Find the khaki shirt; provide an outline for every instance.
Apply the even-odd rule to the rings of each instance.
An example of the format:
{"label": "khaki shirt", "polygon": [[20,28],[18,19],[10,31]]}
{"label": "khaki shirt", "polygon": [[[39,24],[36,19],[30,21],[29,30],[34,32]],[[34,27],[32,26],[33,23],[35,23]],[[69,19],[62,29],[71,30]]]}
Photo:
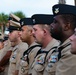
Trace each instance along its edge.
{"label": "khaki shirt", "polygon": [[8,40],[7,40],[4,45],[4,48],[2,50],[0,60],[6,55],[7,51],[10,51],[11,49],[10,50],[11,46],[11,42]]}
{"label": "khaki shirt", "polygon": [[[37,55],[37,57],[36,57],[34,62],[33,63],[32,67],[33,71],[32,69],[32,75],[44,75],[42,74],[47,75],[53,71],[51,71],[49,72],[47,68],[46,70],[46,68],[48,64],[48,60],[49,56],[53,53],[51,51],[47,56],[47,58],[46,55],[46,53],[42,53]],[[56,40],[54,39],[51,41],[50,42],[46,47],[46,48],[42,50],[44,51],[49,51],[51,48],[59,45],[59,42]],[[45,56],[46,58],[45,60]],[[55,70],[54,71],[55,73]]]}
{"label": "khaki shirt", "polygon": [[[28,64],[27,57],[25,56],[23,56],[24,60],[22,58],[20,65],[21,65],[19,71],[19,75],[25,75],[30,74],[31,70],[31,66],[33,62],[34,58],[36,55],[36,54],[41,47],[35,46],[37,47],[34,47],[28,55],[29,62]],[[30,46],[29,48],[35,45],[39,45],[37,43],[33,42]]]}
{"label": "khaki shirt", "polygon": [[[0,58],[1,61],[2,59],[6,54],[8,51],[11,51],[11,42],[9,40],[9,39],[5,41],[4,47],[1,51]],[[2,75],[7,75],[8,74],[8,70],[9,64],[10,63],[6,64],[5,69],[2,73]]]}
{"label": "khaki shirt", "polygon": [[[71,45],[68,46],[62,50],[61,55],[62,56],[58,62],[57,65],[56,71],[56,75],[76,75],[76,55],[71,54],[70,49],[71,51]],[[62,46],[69,42],[69,39],[67,39],[62,45]]]}
{"label": "khaki shirt", "polygon": [[0,52],[0,62],[1,60],[1,54],[3,53],[3,49],[1,49]]}
{"label": "khaki shirt", "polygon": [[19,70],[20,64],[20,59],[23,53],[28,47],[29,46],[25,43],[22,42],[20,43],[13,48],[12,54],[10,58],[10,63],[8,73],[8,75],[14,75],[15,71],[15,70]]}

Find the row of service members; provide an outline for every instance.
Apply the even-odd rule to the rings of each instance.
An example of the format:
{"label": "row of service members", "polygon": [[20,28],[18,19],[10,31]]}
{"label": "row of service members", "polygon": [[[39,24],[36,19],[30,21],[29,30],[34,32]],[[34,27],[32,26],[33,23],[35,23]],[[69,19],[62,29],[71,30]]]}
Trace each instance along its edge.
{"label": "row of service members", "polygon": [[[53,51],[53,49],[51,52],[51,48],[54,47],[55,47],[54,49],[59,45],[59,41],[58,41],[50,36],[49,26],[47,23],[46,25],[44,24],[39,26],[39,30],[40,29],[38,32],[40,32],[41,29],[41,32],[43,32],[42,28],[44,27],[45,31],[46,29],[46,33],[47,35],[45,36],[44,37],[45,33],[41,34],[39,34],[43,36],[41,38],[38,34],[37,36],[34,35],[34,32],[32,26],[32,22],[31,18],[23,18],[23,20],[22,18],[20,22],[21,24],[21,31],[19,32],[19,28],[18,27],[10,26],[9,27],[9,32],[10,30],[9,37],[10,41],[12,37],[14,38],[12,35],[14,34],[15,36],[15,31],[18,32],[22,41],[27,43],[29,47],[27,47],[29,48],[25,50],[22,57],[20,57],[18,55],[18,58],[16,58],[18,54],[20,54],[17,52],[13,52],[13,54],[10,59],[10,61],[11,65],[12,65],[14,66],[10,66],[9,67],[8,75],[13,75],[17,74],[22,75],[32,74],[33,73],[35,75],[35,74],[36,73],[31,71],[34,70],[36,68],[38,69],[35,71],[38,71],[42,69],[43,72],[44,68],[45,65],[43,64],[46,63],[46,66],[48,62],[46,62],[48,59],[48,58],[51,59],[51,58],[49,58],[50,55]],[[38,36],[40,37],[41,40],[39,41],[35,40],[35,37],[37,37]],[[43,18],[41,17],[48,17],[44,19],[48,20],[46,19],[50,18],[46,15],[43,15],[39,17]],[[21,58],[21,62],[20,60],[18,66],[17,64],[17,60],[19,60]],[[52,59],[56,60],[54,59],[58,56],[57,55],[52,57],[55,57],[53,58]],[[42,72],[39,74],[43,74]],[[37,42],[40,44],[35,43]],[[48,54],[49,51],[50,54]],[[47,20],[46,22],[48,23]],[[43,22],[45,22],[44,20]],[[41,24],[40,22],[39,24]],[[42,44],[42,48],[41,46]],[[37,64],[38,62],[38,66]],[[17,34],[16,35],[17,37]],[[45,39],[42,39],[43,38]],[[43,43],[44,42],[46,43]],[[21,54],[21,51],[20,53]],[[47,60],[46,59],[47,57]]]}
{"label": "row of service members", "polygon": [[[48,24],[51,24],[51,27],[55,25],[57,23],[55,22],[51,23],[53,22],[49,21],[53,19],[52,14],[49,18],[48,16],[45,18],[46,15],[35,15],[33,16],[32,16],[34,20],[34,24],[35,24],[32,29],[32,20],[28,18],[25,18],[20,20],[21,26],[21,30],[19,33],[19,28],[17,27],[11,26],[10,25],[9,30],[10,31],[9,38],[12,43],[11,38],[12,38],[16,37],[15,38],[16,44],[19,44],[19,42],[22,42],[17,40],[21,40],[20,39],[24,42],[26,42],[28,44],[29,48],[27,50],[25,47],[24,52],[23,51],[21,54],[21,51],[23,47],[20,45],[16,48],[14,46],[13,50],[10,60],[10,64],[9,68],[8,75],[29,75],[27,74],[32,75],[30,74],[35,75],[47,75],[45,74],[52,75],[73,75],[71,74],[75,75],[76,64],[75,63],[76,59],[75,61],[76,56],[72,54],[71,54],[70,50],[71,52],[71,46],[69,42],[70,42],[68,38],[73,34],[74,30],[73,28],[73,31],[71,27],[71,29],[73,32],[64,35],[64,30],[61,34],[61,31],[59,31],[60,35],[55,33],[53,33],[51,32],[52,36],[51,37],[50,32],[50,25]],[[60,5],[55,5],[53,8],[55,16],[54,20],[61,19],[60,21],[64,19],[60,17],[62,16],[63,17],[62,13],[63,14],[65,15],[63,16],[67,16],[64,14],[69,13],[71,17],[73,13],[75,16],[75,11],[73,9],[75,9],[76,7],[74,6],[59,4]],[[59,36],[59,37],[54,36],[54,37],[58,39],[58,40],[57,40],[53,38],[53,34],[55,34]],[[35,46],[36,50],[34,49],[31,50],[32,44]],[[40,43],[38,44],[41,44],[41,46],[35,43],[36,44],[33,44],[36,40],[36,42]],[[60,9],[64,9],[66,6],[67,11],[64,11]],[[59,46],[60,42],[58,41],[59,39],[62,43],[64,43]],[[67,33],[69,32],[67,28],[66,30],[67,30],[66,34]],[[17,38],[17,34],[21,36],[20,37],[18,36]],[[21,50],[19,47],[21,46]],[[72,9],[71,11],[70,8],[72,8]],[[18,50],[15,49],[19,48]],[[14,37],[12,36],[13,34],[14,36]],[[56,9],[59,8],[58,10]],[[37,47],[38,47],[38,49],[36,48]],[[56,51],[59,50],[58,52]],[[22,54],[22,53],[23,53],[23,57]],[[57,58],[59,57],[60,59]],[[38,46],[36,46],[34,45],[36,45]],[[21,57],[21,61],[20,59]],[[17,61],[18,59],[18,63]],[[72,12],[69,12],[70,11]],[[52,30],[53,32],[53,29]]]}
{"label": "row of service members", "polygon": [[[33,20],[33,24],[34,24],[33,28],[34,32],[33,30],[33,36],[34,36],[36,40],[34,40],[42,45],[41,49],[37,52],[37,53],[34,59],[33,63],[31,67],[28,68],[31,69],[30,72],[28,70],[28,74],[31,75],[73,75],[71,74],[75,75],[76,73],[75,71],[76,67],[76,62],[75,64],[76,60],[75,61],[76,57],[76,56],[71,53],[72,51],[71,44],[69,43],[71,43],[69,39],[70,36],[73,35],[76,23],[75,19],[76,17],[76,6],[66,5],[62,4],[58,4],[53,6],[53,14],[55,15],[53,23],[51,22],[52,20],[52,14],[50,18],[46,17],[46,20],[44,16],[46,15],[38,15],[40,14],[34,15],[32,16]],[[29,25],[30,24],[26,24],[26,19],[21,22],[22,28],[22,34],[24,30],[24,26]],[[52,36],[48,36],[50,35],[50,31],[48,30],[52,30],[51,31]],[[60,46],[59,44],[60,43],[56,40],[60,40],[61,42]],[[54,42],[53,38],[56,38],[55,43]],[[50,28],[51,25],[51,29],[48,28]],[[52,46],[50,45],[53,44]],[[66,24],[68,23],[69,23],[69,24]],[[70,24],[70,28],[69,25]],[[61,31],[60,29],[61,27]],[[49,50],[49,54],[48,52]],[[26,75],[25,73],[24,75]],[[62,10],[63,9],[65,10]],[[49,25],[50,23],[50,26]]]}

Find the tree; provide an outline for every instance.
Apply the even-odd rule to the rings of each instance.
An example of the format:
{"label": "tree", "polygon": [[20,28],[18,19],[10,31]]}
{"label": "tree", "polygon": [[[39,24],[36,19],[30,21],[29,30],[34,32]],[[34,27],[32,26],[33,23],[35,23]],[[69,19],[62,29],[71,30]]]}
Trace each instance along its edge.
{"label": "tree", "polygon": [[25,18],[25,16],[23,12],[19,11],[12,13],[14,14],[20,18]]}
{"label": "tree", "polygon": [[66,4],[66,0],[59,0],[59,4]]}
{"label": "tree", "polygon": [[76,7],[76,0],[74,0],[75,5]]}
{"label": "tree", "polygon": [[1,13],[0,16],[0,32],[4,33],[2,32],[4,32],[4,28],[7,22],[8,15],[7,15],[3,13]]}
{"label": "tree", "polygon": [[[4,33],[6,25],[6,24],[8,21],[8,19],[9,15],[2,13],[0,13],[0,32]],[[19,11],[15,12],[12,13],[14,14],[20,18],[25,18],[25,14],[24,16],[23,12]]]}

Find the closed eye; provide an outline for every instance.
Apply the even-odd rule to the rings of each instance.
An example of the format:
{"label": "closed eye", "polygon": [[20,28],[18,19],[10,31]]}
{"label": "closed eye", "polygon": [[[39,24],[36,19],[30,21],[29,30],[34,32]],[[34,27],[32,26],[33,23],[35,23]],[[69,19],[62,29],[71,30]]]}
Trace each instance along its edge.
{"label": "closed eye", "polygon": [[33,28],[34,31],[37,31],[37,29]]}
{"label": "closed eye", "polygon": [[54,19],[53,23],[57,23],[58,21]]}

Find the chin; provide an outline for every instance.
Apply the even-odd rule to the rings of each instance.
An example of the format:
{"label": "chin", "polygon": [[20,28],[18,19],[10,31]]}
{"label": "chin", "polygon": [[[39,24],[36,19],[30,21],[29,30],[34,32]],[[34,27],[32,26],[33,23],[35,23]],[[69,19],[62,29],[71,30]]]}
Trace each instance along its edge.
{"label": "chin", "polygon": [[36,40],[34,41],[39,44],[41,44]]}
{"label": "chin", "polygon": [[76,50],[73,50],[72,48],[71,53],[76,55]]}
{"label": "chin", "polygon": [[20,40],[23,42],[25,42],[25,40],[23,39]]}

